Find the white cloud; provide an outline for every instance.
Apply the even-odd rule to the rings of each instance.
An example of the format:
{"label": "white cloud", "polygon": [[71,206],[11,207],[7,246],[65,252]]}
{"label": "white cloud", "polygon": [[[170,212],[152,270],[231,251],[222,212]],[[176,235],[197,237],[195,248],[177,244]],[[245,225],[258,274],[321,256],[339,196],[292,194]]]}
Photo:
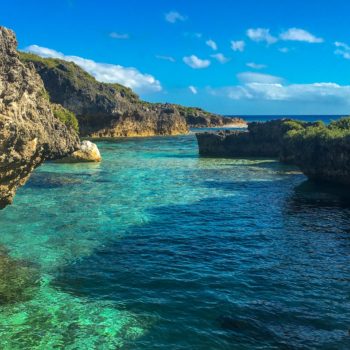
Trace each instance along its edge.
{"label": "white cloud", "polygon": [[172,63],[176,62],[175,58],[174,58],[171,56],[156,55],[156,58],[161,60],[165,60],[170,62],[174,62]]}
{"label": "white cloud", "polygon": [[190,87],[189,85],[189,89],[193,94],[197,94],[198,92],[197,88],[191,85]]}
{"label": "white cloud", "polygon": [[322,102],[329,103],[345,104],[350,105],[350,85],[342,86],[336,83],[326,82],[307,84],[285,84],[281,78],[275,77],[277,82],[273,82],[273,78],[270,82],[254,82],[255,79],[247,80],[247,82],[240,85],[223,87],[224,88],[210,88],[209,93],[216,96],[222,96],[234,100],[276,101],[300,102],[305,103],[311,102],[320,103]]}
{"label": "white cloud", "polygon": [[215,51],[218,49],[216,42],[210,39],[206,41],[206,45],[207,45],[212,49]]}
{"label": "white cloud", "polygon": [[280,39],[286,41],[297,41],[311,43],[322,43],[324,40],[321,38],[315,36],[309,32],[303,29],[297,28],[290,28],[286,31],[281,33],[280,35]]}
{"label": "white cloud", "polygon": [[165,14],[165,20],[168,22],[173,24],[179,21],[184,21],[188,18],[187,17],[180,14],[179,12],[175,11],[171,11]]}
{"label": "white cloud", "polygon": [[221,53],[216,53],[218,54],[212,54],[211,57],[216,59],[219,62],[223,64],[228,62],[230,59],[225,56]]}
{"label": "white cloud", "polygon": [[247,84],[251,83],[268,84],[278,84],[283,82],[283,79],[280,77],[272,75],[254,72],[242,72],[244,73],[239,73],[237,76],[240,82]]}
{"label": "white cloud", "polygon": [[231,41],[231,46],[232,50],[237,51],[243,52],[245,47],[245,42],[242,40],[238,40],[240,41]]}
{"label": "white cloud", "polygon": [[281,47],[283,48],[279,48],[278,50],[283,53],[287,53],[291,50],[290,49],[286,47]]}
{"label": "white cloud", "polygon": [[249,28],[246,33],[249,38],[253,41],[258,42],[265,42],[268,44],[272,44],[278,41],[278,39],[270,34],[270,29],[264,28]]}
{"label": "white cloud", "polygon": [[266,68],[267,66],[263,64],[258,64],[253,62],[250,62],[246,63],[246,66],[250,67],[250,68],[259,70],[260,69]]}
{"label": "white cloud", "polygon": [[210,64],[211,63],[210,60],[202,59],[201,59],[194,55],[190,55],[192,56],[187,56],[183,58],[184,63],[191,67],[192,68],[196,69],[200,69],[208,67]]}
{"label": "white cloud", "polygon": [[335,54],[340,55],[344,58],[346,59],[350,59],[350,47],[348,44],[341,42],[335,42],[334,45],[335,45],[337,49],[334,52]]}
{"label": "white cloud", "polygon": [[24,50],[44,57],[58,58],[73,62],[95,77],[99,81],[109,83],[118,83],[134,89],[138,93],[156,92],[162,90],[160,82],[151,75],[142,73],[135,68],[131,67],[125,67],[118,65],[102,63],[99,63],[89,59],[82,58],[78,56],[68,56],[55,50],[35,45],[31,45]]}
{"label": "white cloud", "polygon": [[115,39],[129,39],[129,34],[125,33],[112,32],[108,35],[112,38]]}

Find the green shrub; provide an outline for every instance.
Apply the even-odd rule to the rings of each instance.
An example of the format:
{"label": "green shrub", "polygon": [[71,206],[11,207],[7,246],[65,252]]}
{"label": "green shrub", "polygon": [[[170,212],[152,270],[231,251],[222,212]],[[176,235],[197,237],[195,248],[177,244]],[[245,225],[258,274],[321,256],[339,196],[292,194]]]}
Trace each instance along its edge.
{"label": "green shrub", "polygon": [[79,126],[78,121],[74,113],[66,109],[60,105],[58,104],[51,104],[51,108],[55,117],[58,119],[68,127],[73,129],[77,132],[79,132]]}

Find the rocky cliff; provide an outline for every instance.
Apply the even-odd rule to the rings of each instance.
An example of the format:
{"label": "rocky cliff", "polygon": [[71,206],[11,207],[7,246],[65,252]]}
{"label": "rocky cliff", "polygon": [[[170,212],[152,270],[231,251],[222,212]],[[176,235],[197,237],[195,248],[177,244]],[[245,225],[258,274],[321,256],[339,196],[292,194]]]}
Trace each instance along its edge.
{"label": "rocky cliff", "polygon": [[11,202],[17,188],[25,183],[31,172],[46,159],[53,159],[62,157],[74,151],[78,145],[78,137],[75,131],[65,125],[53,115],[42,80],[35,70],[33,66],[25,65],[19,60],[15,35],[11,30],[0,26],[0,209]]}
{"label": "rocky cliff", "polygon": [[243,131],[225,131],[201,133],[197,133],[196,135],[199,147],[199,153],[204,156],[231,157],[279,157],[282,147],[284,134],[290,129],[290,127],[286,120],[276,120],[263,123],[259,122],[253,122],[248,124],[247,130]]}
{"label": "rocky cliff", "polygon": [[72,62],[68,62],[63,60],[42,58],[34,54],[20,53],[23,62],[29,62],[33,64],[43,80],[52,102],[58,103],[77,115],[80,131],[82,136],[101,137],[144,136],[161,135],[172,135],[188,133],[188,127],[213,127],[222,126],[233,123],[243,124],[244,120],[237,118],[227,118],[196,108],[190,108],[173,104],[150,103],[143,101],[130,89],[118,84],[109,84],[98,82],[89,74]]}
{"label": "rocky cliff", "polygon": [[89,74],[72,62],[55,59],[45,59],[32,54],[21,53],[21,61],[32,63],[43,80],[52,102],[60,104],[77,115],[80,131],[82,136],[99,137],[147,136],[158,135],[173,135],[187,133],[188,128],[183,116],[172,105],[153,104],[141,101],[137,95],[130,89],[118,84],[99,83]]}
{"label": "rocky cliff", "polygon": [[281,161],[291,163],[299,166],[303,173],[311,179],[319,181],[326,181],[339,184],[350,185],[350,117],[333,122],[327,126],[321,122],[309,123],[292,120],[279,120],[262,123],[250,123],[246,132],[242,131],[209,133],[196,133],[199,147],[199,153],[204,156],[225,157],[266,157],[277,158]]}
{"label": "rocky cliff", "polygon": [[189,127],[196,128],[206,128],[211,127],[215,128],[222,127],[228,127],[232,126],[237,127],[247,127],[247,123],[241,118],[235,117],[226,117],[208,112],[200,108],[190,107],[186,107],[179,105],[173,105],[185,119]]}

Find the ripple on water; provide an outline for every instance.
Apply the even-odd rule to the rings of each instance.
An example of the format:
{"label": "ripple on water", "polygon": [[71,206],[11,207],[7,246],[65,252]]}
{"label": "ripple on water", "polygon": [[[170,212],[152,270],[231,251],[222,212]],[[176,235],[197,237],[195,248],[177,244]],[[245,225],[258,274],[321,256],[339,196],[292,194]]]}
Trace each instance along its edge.
{"label": "ripple on water", "polygon": [[5,349],[44,349],[58,347],[69,349],[111,349],[120,348],[155,349],[349,349],[350,293],[349,235],[350,219],[349,194],[332,187],[319,186],[308,182],[295,168],[282,165],[275,161],[259,159],[215,159],[198,157],[194,135],[183,137],[134,139],[98,143],[104,159],[101,164],[68,165],[47,163],[39,169],[27,185],[18,192],[14,205],[0,212],[0,242],[9,248],[11,257],[34,264],[40,272],[40,284],[31,299],[0,306],[0,339]]}

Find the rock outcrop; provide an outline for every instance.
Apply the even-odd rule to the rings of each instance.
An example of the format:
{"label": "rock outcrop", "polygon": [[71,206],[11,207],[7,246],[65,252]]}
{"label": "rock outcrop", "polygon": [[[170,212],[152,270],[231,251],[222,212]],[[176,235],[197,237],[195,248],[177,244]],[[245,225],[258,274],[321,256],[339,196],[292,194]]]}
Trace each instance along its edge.
{"label": "rock outcrop", "polygon": [[184,117],[180,115],[179,111],[171,105],[165,104],[153,104],[142,101],[131,89],[118,84],[109,84],[99,82],[74,63],[58,59],[47,59],[31,54],[21,53],[21,61],[32,63],[43,80],[52,102],[57,103],[76,114],[78,119],[81,136],[98,137],[115,137],[138,136],[169,135],[183,134],[189,131]]}
{"label": "rock outcrop", "polygon": [[234,117],[226,117],[216,114],[208,112],[200,108],[189,107],[185,107],[180,105],[174,105],[185,119],[189,127],[194,128],[212,128],[227,127],[246,128],[247,124],[242,118]]}
{"label": "rock outcrop", "polygon": [[262,157],[277,158],[281,161],[297,165],[306,176],[313,180],[330,182],[343,185],[350,185],[350,117],[333,122],[327,126],[321,122],[309,123],[291,120],[279,120],[262,123],[251,123],[248,127],[248,131],[244,132],[234,131],[235,132],[196,133],[199,147],[199,153],[204,156],[223,157],[236,157],[240,158],[251,157]]}
{"label": "rock outcrop", "polygon": [[31,65],[25,65],[18,59],[16,35],[10,30],[0,26],[0,209],[11,202],[17,188],[25,183],[31,172],[45,160],[59,158],[71,153],[77,148],[79,140],[77,134],[60,121],[53,115],[42,80]]}
{"label": "rock outcrop", "polygon": [[289,127],[285,120],[275,120],[263,123],[259,122],[249,123],[246,131],[226,131],[199,133],[196,134],[199,147],[199,153],[204,156],[227,157],[279,157],[282,148],[284,135],[289,129]]}
{"label": "rock outcrop", "polygon": [[99,82],[81,68],[72,62],[68,62],[61,59],[43,58],[36,55],[20,52],[22,61],[32,63],[43,80],[52,102],[58,103],[77,115],[81,136],[98,137],[125,137],[186,134],[189,127],[200,127],[245,126],[245,122],[239,118],[230,118],[210,113],[198,108],[186,107],[174,104],[151,103],[143,101],[130,89],[119,84],[108,84]]}
{"label": "rock outcrop", "polygon": [[70,155],[61,159],[56,161],[56,162],[63,163],[74,163],[95,162],[99,162],[102,160],[101,155],[97,146],[97,145],[87,140],[85,140],[81,142],[81,143],[78,150],[77,150]]}

